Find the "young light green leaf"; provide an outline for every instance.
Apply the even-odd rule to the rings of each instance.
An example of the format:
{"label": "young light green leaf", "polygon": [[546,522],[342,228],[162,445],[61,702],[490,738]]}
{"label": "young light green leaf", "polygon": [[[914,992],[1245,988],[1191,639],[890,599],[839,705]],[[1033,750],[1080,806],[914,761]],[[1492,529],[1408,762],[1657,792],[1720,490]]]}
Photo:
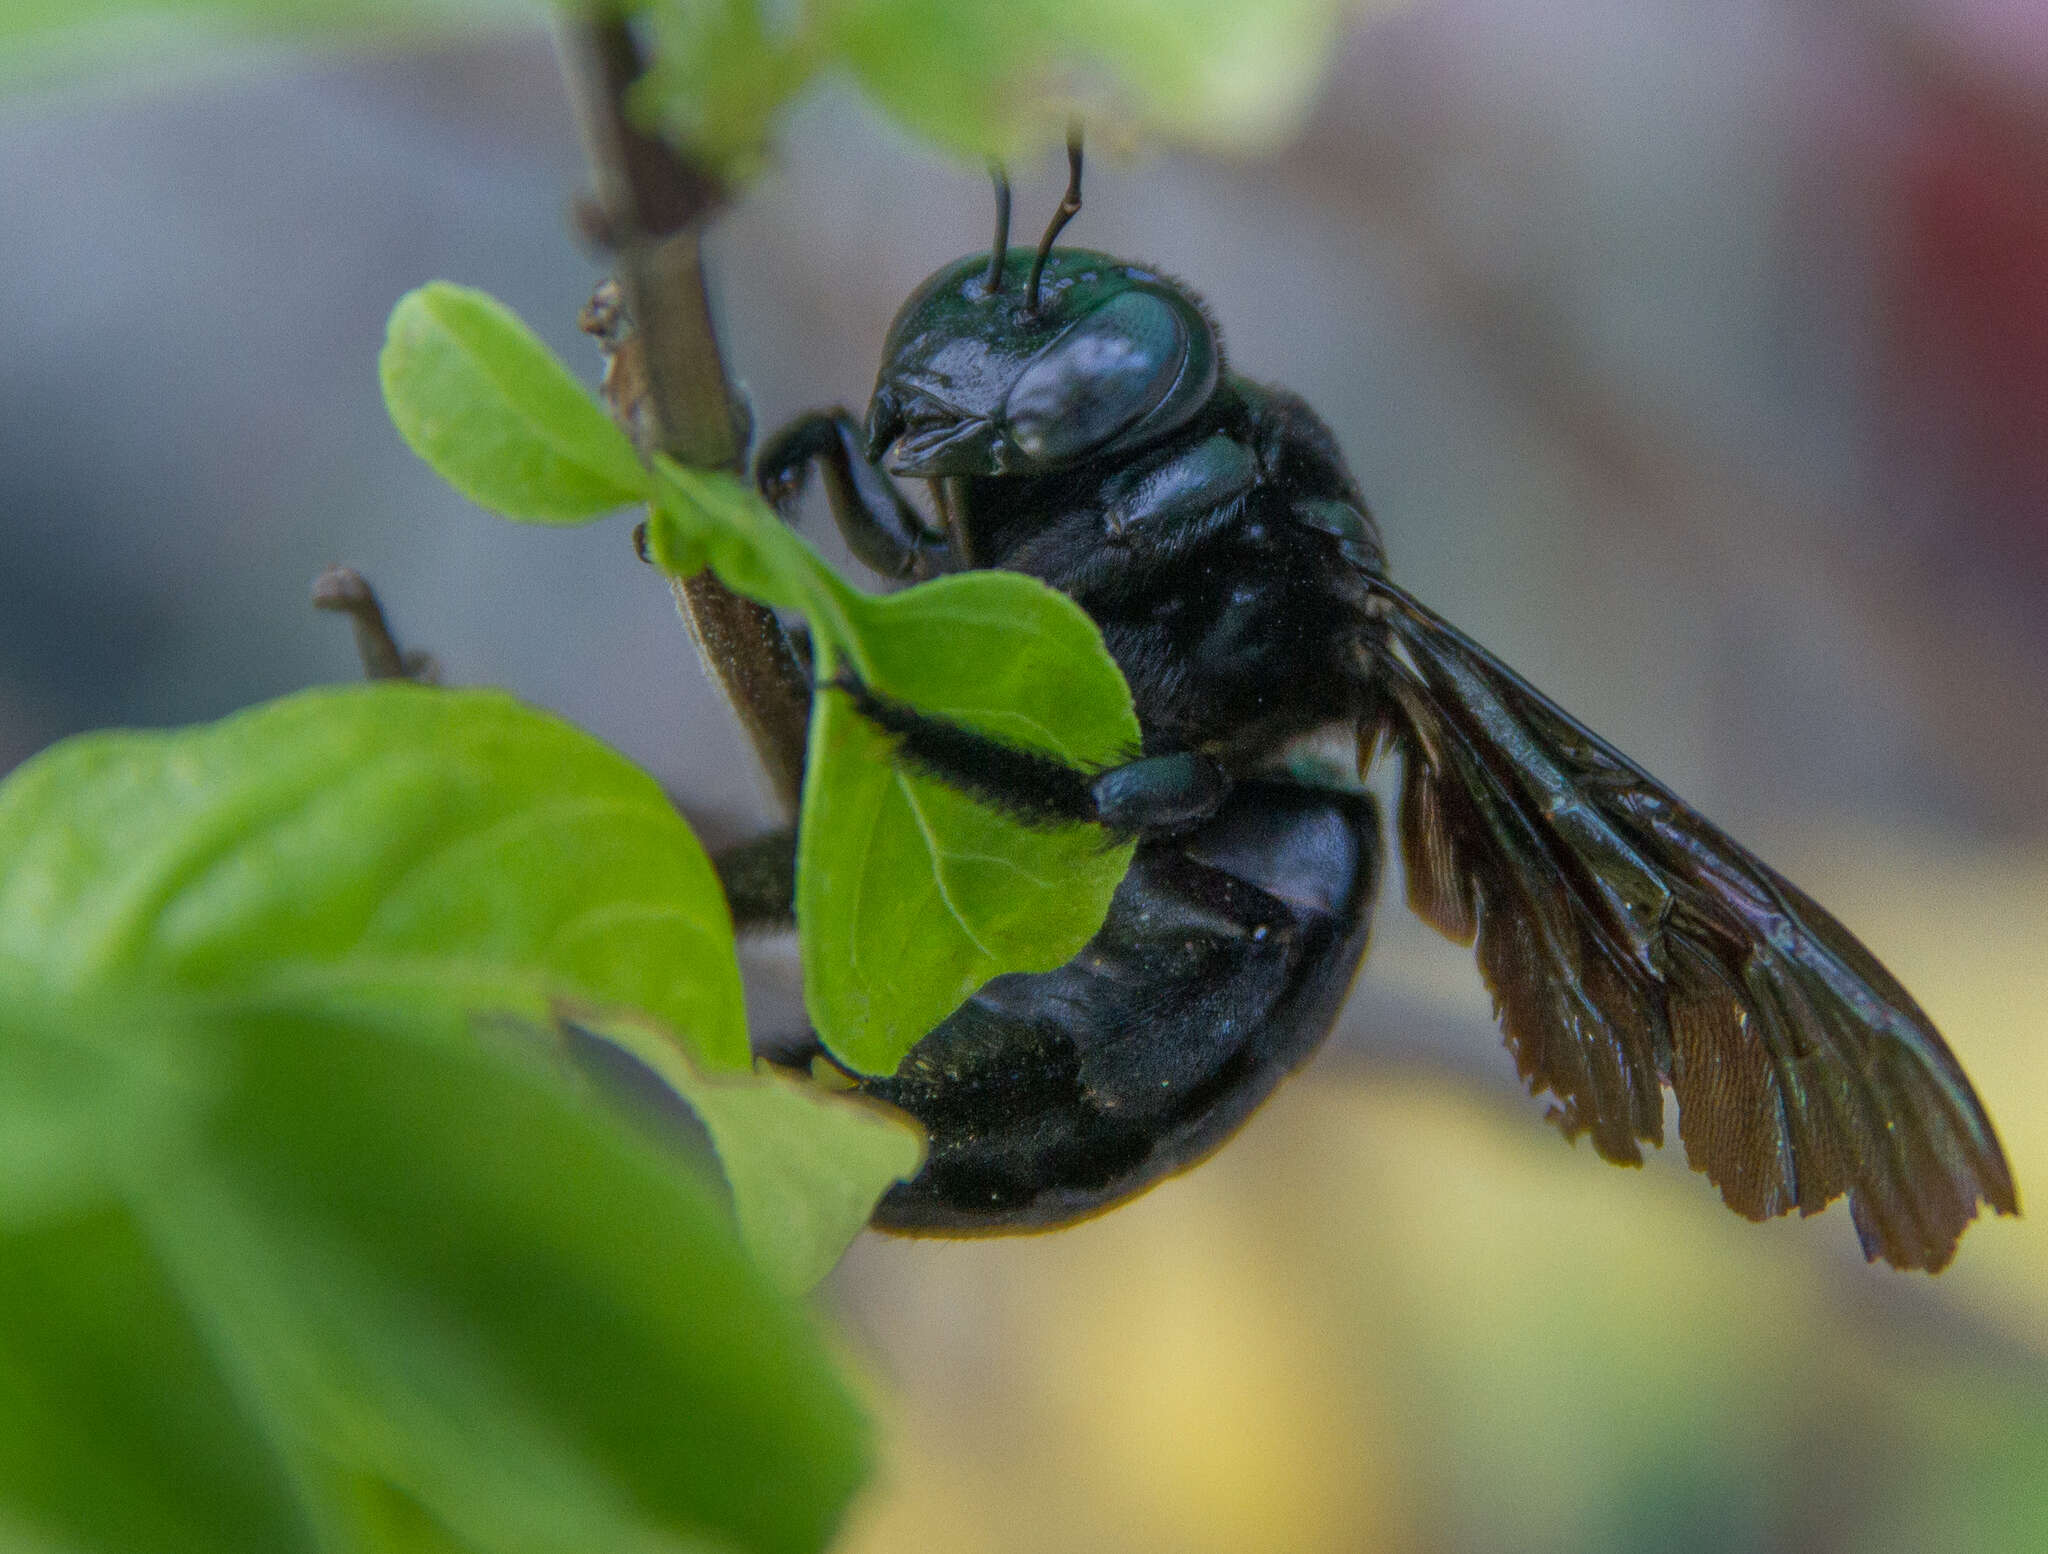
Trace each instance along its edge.
{"label": "young light green leaf", "polygon": [[515,314],[484,292],[436,281],[406,294],[393,309],[378,367],[388,412],[408,444],[448,482],[477,503],[516,520],[556,524],[580,524],[647,497],[649,481],[630,442],[583,386]]}
{"label": "young light green leaf", "polygon": [[62,993],[148,980],[192,988],[292,987],[354,998],[401,989],[475,1009],[509,1008],[547,1019],[556,1000],[647,1012],[679,1034],[708,1066],[745,1069],[749,1061],[729,914],[707,857],[653,780],[595,739],[499,693],[384,684],[309,691],[194,730],[86,735],[37,756],[0,787],[0,969],[10,965]]}
{"label": "young light green leaf", "polygon": [[[23,1528],[67,1551],[398,1549],[402,1531],[426,1529],[472,1554],[812,1553],[823,1547],[866,1464],[868,1431],[803,1318],[747,1262],[706,1185],[524,1046],[480,1042],[459,1012],[430,1001],[337,1015],[326,1005],[152,996],[109,1020],[107,999],[95,1003],[98,1036],[175,1048],[211,1090],[179,1148],[119,1173],[65,1216],[0,1235],[0,1530]],[[0,999],[0,1048],[69,1049],[70,1032],[27,1028],[49,1004],[33,991]]]}
{"label": "young light green leaf", "polygon": [[[912,1044],[994,975],[1052,969],[1074,955],[1100,925],[1133,852],[1085,826],[1049,830],[1026,827],[896,763],[889,739],[829,690],[815,699],[800,829],[797,911],[809,1013],[828,1050],[859,1072],[891,1073]],[[651,556],[672,571],[707,563],[735,590],[808,616],[821,679],[843,662],[876,691],[933,715],[1091,767],[1111,764],[1137,750],[1140,735],[1130,695],[1093,622],[1069,598],[1022,574],[988,570],[945,578],[881,598],[853,591],[740,481],[662,465],[649,535]]]}
{"label": "young light green leaf", "polygon": [[795,1294],[808,1290],[828,1273],[869,1220],[880,1197],[891,1185],[914,1175],[923,1160],[924,1134],[914,1121],[888,1108],[764,1068],[752,1075],[704,1074],[661,1031],[615,1019],[588,1033],[593,1039],[609,1042],[641,1067],[662,1092],[686,1105],[708,1134],[729,1187],[743,1245],[778,1287]]}

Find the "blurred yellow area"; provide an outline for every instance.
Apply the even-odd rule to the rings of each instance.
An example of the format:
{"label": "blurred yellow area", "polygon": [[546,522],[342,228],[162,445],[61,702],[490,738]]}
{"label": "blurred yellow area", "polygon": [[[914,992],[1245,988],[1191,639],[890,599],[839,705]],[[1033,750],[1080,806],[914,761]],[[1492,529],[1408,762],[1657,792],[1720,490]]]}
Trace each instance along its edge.
{"label": "blurred yellow area", "polygon": [[[833,1287],[885,1423],[887,1467],[842,1540],[848,1554],[935,1548],[954,1554],[1247,1554],[1251,1551],[1957,1550],[2048,1550],[2048,1222],[1979,1222],[1938,1280],[1863,1265],[1842,1204],[1814,1222],[1745,1223],[1670,1149],[1640,1172],[1612,1169],[1536,1121],[1540,1110],[1457,1078],[1364,1059],[1333,1052],[1294,1082],[1215,1160],[1123,1210],[1057,1235],[982,1243],[866,1239]],[[1898,835],[1827,833],[1780,841],[1772,853],[1864,936],[1933,1012],[1988,1101],[2025,1194],[2048,1179],[2048,857],[1958,856]]]}

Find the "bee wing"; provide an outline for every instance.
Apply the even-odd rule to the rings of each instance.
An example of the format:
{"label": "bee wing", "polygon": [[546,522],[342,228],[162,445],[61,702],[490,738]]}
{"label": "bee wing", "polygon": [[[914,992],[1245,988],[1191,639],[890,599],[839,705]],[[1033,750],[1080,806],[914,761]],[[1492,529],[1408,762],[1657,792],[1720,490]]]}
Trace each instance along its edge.
{"label": "bee wing", "polygon": [[1866,1258],[1936,1271],[1947,1263],[1981,1199],[2003,1214],[2018,1212],[2014,1184],[1997,1138],[1964,1073],[1924,1013],[1863,945],[1822,908],[1432,611],[1375,577],[1370,586],[1390,604],[1387,679],[1405,754],[1400,828],[1412,908],[1452,940],[1473,943],[1510,1047],[1531,1091],[1551,1090],[1567,1135],[1586,1132],[1606,1159],[1638,1164],[1641,1142],[1662,1143],[1662,1082],[1674,1087],[1686,1156],[1748,1218],[1816,1211],[1846,1190]]}

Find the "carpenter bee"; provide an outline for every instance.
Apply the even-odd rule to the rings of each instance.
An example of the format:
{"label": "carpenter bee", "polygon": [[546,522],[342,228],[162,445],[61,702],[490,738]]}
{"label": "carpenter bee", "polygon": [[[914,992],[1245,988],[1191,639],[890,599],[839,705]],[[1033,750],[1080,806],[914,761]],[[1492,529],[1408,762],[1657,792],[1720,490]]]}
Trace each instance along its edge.
{"label": "carpenter bee", "polygon": [[[1398,833],[1413,910],[1476,956],[1522,1078],[1554,1096],[1553,1119],[1618,1163],[1663,1140],[1663,1086],[1674,1089],[1687,1158],[1747,1217],[1814,1212],[1845,1191],[1866,1257],[1937,1271],[1982,1202],[2016,1213],[2015,1187],[1995,1133],[1958,1063],[1912,997],[1820,906],[1389,578],[1378,529],[1327,428],[1300,398],[1228,371],[1216,327],[1190,289],[1154,269],[1053,243],[1081,203],[1078,139],[1067,194],[1036,250],[1008,247],[1009,187],[998,172],[996,242],[930,276],[896,316],[864,423],[841,411],[806,414],[765,442],[755,462],[759,488],[787,514],[815,470],[853,553],[880,572],[908,580],[965,568],[1014,568],[1066,592],[1096,621],[1136,700],[1143,751],[1109,770],[1080,770],[889,700],[846,678],[829,687],[893,737],[903,761],[1030,824],[1092,823],[1140,845],[1097,937],[1059,970],[998,978],[917,1044],[895,1076],[855,1081],[929,1128],[929,1163],[882,1200],[875,1223],[902,1232],[969,1234],[1056,1227],[1112,1205],[1212,1152],[1325,1037],[1365,952],[1383,845],[1375,800],[1354,785],[1303,778],[1282,757],[1301,737],[1335,725],[1355,731],[1359,775],[1381,754],[1400,761]],[[741,919],[787,913],[787,884],[756,849],[728,875]],[[928,481],[936,521],[905,499],[895,477]]]}

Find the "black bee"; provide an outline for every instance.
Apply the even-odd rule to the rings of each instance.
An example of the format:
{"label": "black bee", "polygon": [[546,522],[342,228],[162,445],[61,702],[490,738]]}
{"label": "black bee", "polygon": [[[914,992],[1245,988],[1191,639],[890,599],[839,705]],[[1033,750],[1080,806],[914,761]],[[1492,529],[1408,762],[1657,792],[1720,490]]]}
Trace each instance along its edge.
{"label": "black bee", "polygon": [[[895,318],[864,426],[842,411],[804,415],[765,444],[755,464],[761,489],[786,510],[815,467],[854,554],[883,573],[906,580],[964,568],[1013,568],[1065,591],[1092,616],[1131,686],[1144,737],[1141,757],[1106,771],[1079,770],[839,682],[916,767],[1033,824],[1091,822],[1141,842],[1097,938],[1060,970],[996,979],[918,1044],[894,1077],[859,1079],[860,1089],[918,1116],[932,1136],[928,1165],[881,1202],[878,1226],[963,1235],[1051,1227],[1108,1207],[1212,1151],[1324,1039],[1364,953],[1381,854],[1375,802],[1351,786],[1291,776],[1282,755],[1302,737],[1338,724],[1355,730],[1361,774],[1379,751],[1400,757],[1399,831],[1412,909],[1476,955],[1524,1080],[1555,1095],[1554,1119],[1618,1163],[1663,1140],[1663,1085],[1675,1089],[1686,1154],[1745,1216],[1814,1212],[1845,1191],[1867,1257],[1935,1271],[1947,1263],[1980,1201],[2016,1213],[2015,1187],[1994,1131],[1953,1055],[1909,995],[1857,940],[1814,902],[1388,577],[1379,532],[1329,430],[1300,398],[1227,371],[1217,331],[1194,293],[1157,270],[1051,244],[1081,202],[1078,142],[1067,197],[1036,251],[1007,247],[1008,189],[999,176],[996,244],[931,276]],[[939,528],[904,498],[891,476],[929,481]]]}

